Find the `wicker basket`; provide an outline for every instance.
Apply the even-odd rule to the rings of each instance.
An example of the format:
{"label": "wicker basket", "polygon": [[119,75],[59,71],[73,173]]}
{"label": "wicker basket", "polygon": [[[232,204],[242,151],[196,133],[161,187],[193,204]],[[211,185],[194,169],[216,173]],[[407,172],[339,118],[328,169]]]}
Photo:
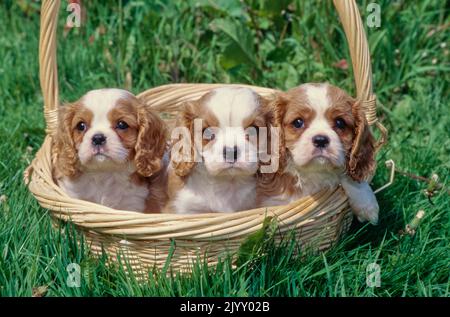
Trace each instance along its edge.
{"label": "wicker basket", "polygon": [[[222,254],[235,254],[244,239],[250,234],[260,229],[266,216],[273,216],[277,218],[280,234],[294,229],[301,245],[320,250],[330,247],[348,229],[352,216],[347,203],[347,199],[341,188],[323,191],[285,206],[262,208],[233,213],[224,213],[185,215],[161,214],[144,214],[128,211],[116,210],[97,204],[68,197],[52,180],[52,157],[51,153],[52,135],[56,130],[59,101],[56,51],[57,35],[57,17],[61,0],[42,0],[39,58],[40,66],[40,80],[44,98],[44,111],[47,135],[34,160],[25,172],[25,180],[31,192],[43,208],[49,209],[53,218],[72,222],[82,232],[94,255],[101,255],[104,249],[112,260],[117,260],[120,253],[124,252],[130,265],[135,272],[141,272],[149,268],[163,268],[170,254],[170,267],[174,270],[189,270],[193,261],[201,257],[211,265],[216,263]],[[376,103],[372,88],[370,56],[362,22],[354,0],[333,0],[343,25],[349,44],[357,91],[357,98],[361,101],[370,125],[376,124],[382,135],[379,145],[385,142],[386,130],[376,119]],[[161,86],[142,92],[138,97],[149,106],[160,112],[176,113],[183,101],[198,98],[211,89],[223,85],[219,84],[175,84]],[[263,95],[271,94],[274,90],[260,87],[251,87],[257,92]]]}

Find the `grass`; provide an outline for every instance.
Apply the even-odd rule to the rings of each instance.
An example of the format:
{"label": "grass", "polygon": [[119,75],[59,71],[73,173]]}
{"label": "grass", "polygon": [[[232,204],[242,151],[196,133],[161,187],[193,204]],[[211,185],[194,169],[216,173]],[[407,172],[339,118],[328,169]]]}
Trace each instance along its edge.
{"label": "grass", "polygon": [[[423,193],[426,184],[398,174],[393,185],[378,195],[381,211],[380,224],[376,227],[354,223],[346,237],[333,248],[319,255],[310,255],[300,259],[292,255],[293,243],[269,248],[268,254],[255,259],[253,267],[232,268],[228,260],[209,270],[199,263],[191,275],[185,276],[157,274],[146,283],[140,284],[120,268],[105,266],[105,259],[94,260],[86,247],[76,245],[76,233],[70,225],[53,228],[47,210],[41,208],[23,185],[22,174],[45,136],[38,71],[38,43],[39,11],[35,1],[27,0],[17,1],[7,0],[0,4],[0,56],[0,94],[0,194],[3,198],[0,204],[0,296],[30,296],[41,291],[46,296],[421,296],[450,296],[449,249],[450,202],[448,192],[441,190],[429,201]],[[330,1],[292,1],[296,5],[288,7],[284,16],[280,17],[280,7],[272,8],[267,2],[247,1],[251,10],[244,8],[240,1],[175,1],[166,4],[162,1],[123,1],[115,7],[102,0],[88,5],[86,24],[82,28],[59,34],[58,62],[61,100],[74,100],[88,90],[108,86],[126,87],[137,93],[154,86],[174,82],[239,82],[286,89],[306,81],[329,81],[354,93],[352,71],[333,66],[337,61],[350,58],[342,30]],[[374,189],[384,184],[389,176],[382,162],[392,158],[401,170],[428,177],[435,172],[446,187],[450,164],[449,63],[449,16],[443,0],[418,1],[377,1],[381,6],[381,27],[367,29],[373,59],[374,87],[380,102],[379,117],[390,132],[389,142],[378,155],[379,169],[373,181]],[[80,289],[67,287],[66,265],[73,262],[80,263],[85,272]],[[400,236],[398,232],[412,219],[419,209],[425,210],[426,216],[414,236]],[[366,267],[370,262],[381,265],[381,287],[370,288],[366,284]],[[365,9],[366,1],[359,1],[363,18],[367,16]],[[66,17],[62,7],[60,21],[61,31]],[[277,5],[283,6],[290,1],[278,1]],[[236,41],[236,30],[242,32]]]}

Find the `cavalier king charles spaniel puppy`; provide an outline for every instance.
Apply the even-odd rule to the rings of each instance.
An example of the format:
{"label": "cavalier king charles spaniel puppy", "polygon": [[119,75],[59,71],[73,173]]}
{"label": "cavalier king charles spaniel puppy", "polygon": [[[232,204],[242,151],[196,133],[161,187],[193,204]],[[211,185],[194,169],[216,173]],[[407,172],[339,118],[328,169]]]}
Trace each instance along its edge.
{"label": "cavalier king charles spaniel puppy", "polygon": [[90,91],[77,101],[63,106],[60,111],[58,131],[55,135],[55,165],[54,176],[59,186],[71,197],[93,202],[117,209],[144,212],[159,212],[167,200],[167,177],[164,165],[168,165],[168,159],[163,159],[166,148],[166,133],[164,123],[157,114],[140,103],[134,95],[127,91],[119,89],[100,89]]}
{"label": "cavalier king charles spaniel puppy", "polygon": [[266,137],[259,137],[265,133],[263,128],[267,129],[267,120],[263,111],[264,99],[251,89],[242,87],[225,87],[212,90],[195,101],[185,103],[177,121],[177,127],[172,134],[173,146],[171,150],[171,165],[169,169],[169,200],[167,212],[184,213],[229,212],[256,208],[256,193],[257,175],[261,169],[261,155],[260,150],[267,147]]}
{"label": "cavalier king charles spaniel puppy", "polygon": [[[275,173],[266,178],[259,188],[262,204],[266,206],[287,204],[304,196],[313,194],[327,187],[335,187],[340,183],[349,199],[349,204],[360,221],[370,221],[373,225],[378,222],[379,207],[375,196],[370,186],[365,180],[373,171],[375,165],[374,156],[374,139],[370,132],[368,125],[358,103],[342,90],[329,84],[314,84],[310,83],[294,88],[285,93],[279,93],[269,105],[271,113],[271,121],[273,125],[280,128],[281,139],[279,152],[281,168]],[[361,139],[360,147],[356,152],[355,143],[357,139]]]}

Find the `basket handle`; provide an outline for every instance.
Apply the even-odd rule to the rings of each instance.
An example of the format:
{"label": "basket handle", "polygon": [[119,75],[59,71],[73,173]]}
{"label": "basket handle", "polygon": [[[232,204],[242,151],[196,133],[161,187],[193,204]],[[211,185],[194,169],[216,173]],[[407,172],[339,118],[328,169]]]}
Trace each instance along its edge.
{"label": "basket handle", "polygon": [[[357,93],[357,98],[362,101],[370,101],[375,100],[372,87],[372,75],[370,54],[367,40],[362,21],[355,0],[333,0],[334,4],[339,16],[346,35],[349,47],[354,74]],[[372,112],[375,108],[375,103],[370,104]],[[367,121],[371,122],[374,120],[369,120]]]}
{"label": "basket handle", "polygon": [[46,131],[47,135],[53,134],[57,126],[57,113],[59,102],[58,71],[57,64],[57,58],[56,54],[57,50],[57,34],[58,14],[60,6],[60,0],[43,0],[41,8],[40,30],[39,53],[39,60],[40,82],[43,95],[44,105],[44,115],[46,122]]}
{"label": "basket handle", "polygon": [[[357,98],[360,100],[368,122],[371,125],[375,123],[382,133],[382,137],[378,143],[377,149],[386,142],[387,131],[378,121],[376,115],[376,98],[372,91],[372,75],[370,57],[367,40],[362,21],[355,0],[334,0],[334,4],[338,13],[348,41],[352,62],[357,92]],[[57,111],[59,103],[59,94],[57,60],[56,54],[57,48],[57,30],[58,14],[60,6],[60,0],[43,0],[41,8],[41,17],[39,51],[40,81],[44,102],[44,114],[46,122],[46,133],[51,134],[56,130],[57,124]]]}
{"label": "basket handle", "polygon": [[[380,130],[381,136],[375,147],[376,152],[380,149],[382,145],[386,143],[387,139],[387,130],[378,120],[376,113],[376,97],[373,93],[371,59],[366,35],[361,17],[355,0],[332,0],[337,11],[345,32],[349,47],[357,94],[357,98],[361,103],[362,108],[364,112],[369,125],[375,125]],[[358,151],[360,146],[358,143],[352,151],[352,155]]]}

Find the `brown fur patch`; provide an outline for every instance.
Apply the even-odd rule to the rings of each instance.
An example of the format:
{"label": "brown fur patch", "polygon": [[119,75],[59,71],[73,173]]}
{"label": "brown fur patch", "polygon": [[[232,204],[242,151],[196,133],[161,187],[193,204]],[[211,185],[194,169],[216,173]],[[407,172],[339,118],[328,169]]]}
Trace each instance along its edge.
{"label": "brown fur patch", "polygon": [[121,141],[123,145],[129,152],[129,159],[130,161],[134,160],[135,154],[135,148],[137,141],[139,130],[140,128],[138,122],[138,107],[142,107],[129,99],[120,99],[117,103],[115,107],[108,113],[108,118],[111,124],[111,127],[116,127],[119,121],[123,121],[128,125],[128,129],[115,129],[115,131]]}
{"label": "brown fur patch", "polygon": [[144,177],[136,172],[130,176],[130,181],[135,184],[141,186],[147,185],[149,192],[146,201],[145,206],[144,213],[158,213],[162,211],[166,204],[168,200],[168,177],[166,169],[162,168],[150,177]]}
{"label": "brown fur patch", "polygon": [[[346,152],[346,172],[354,181],[361,181],[365,179],[373,172],[376,163],[374,150],[375,140],[370,131],[367,121],[358,101],[351,97],[344,91],[337,87],[330,85],[328,87],[328,96],[332,102],[332,106],[327,112],[327,116],[332,123],[336,118],[340,118],[344,120],[346,124],[346,128],[342,130],[334,129],[340,137]],[[352,154],[359,141],[359,150]]]}
{"label": "brown fur patch", "polygon": [[139,103],[137,107],[137,121],[139,128],[135,149],[135,155],[134,159],[137,170],[143,176],[148,177],[160,170],[162,166],[162,159],[167,146],[167,130],[165,124],[156,112]]}
{"label": "brown fur patch", "polygon": [[356,103],[353,107],[353,114],[356,124],[355,123],[354,133],[355,137],[353,141],[352,150],[359,140],[359,150],[347,158],[347,173],[354,181],[361,181],[365,180],[373,173],[376,164],[375,157],[375,140],[371,132],[362,109],[360,109],[360,104]]}
{"label": "brown fur patch", "polygon": [[78,101],[73,103],[63,105],[59,110],[58,116],[59,118],[58,129],[55,135],[54,146],[53,148],[55,156],[55,173],[58,175],[63,175],[67,177],[74,178],[80,175],[80,166],[78,158],[77,149],[81,143],[84,135],[86,131],[80,131],[76,129],[77,125],[81,122],[84,122],[88,128],[91,123],[93,116],[92,112]]}

